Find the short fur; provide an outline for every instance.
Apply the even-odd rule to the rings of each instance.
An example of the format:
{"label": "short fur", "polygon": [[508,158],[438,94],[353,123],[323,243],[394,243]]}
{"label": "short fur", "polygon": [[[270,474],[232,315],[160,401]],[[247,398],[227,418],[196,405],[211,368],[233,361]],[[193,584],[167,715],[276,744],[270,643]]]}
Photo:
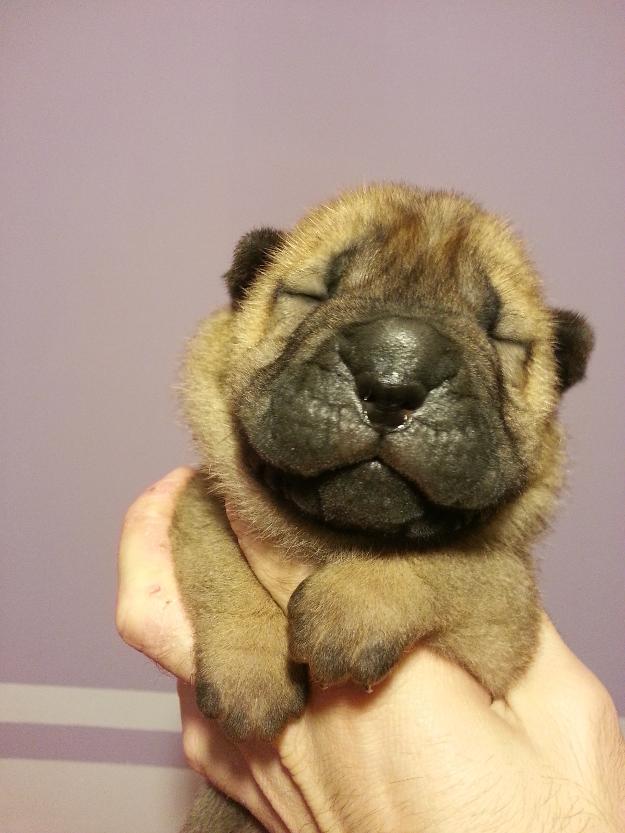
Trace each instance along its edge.
{"label": "short fur", "polygon": [[[351,679],[368,688],[388,674],[403,652],[420,642],[461,664],[497,697],[522,675],[535,652],[540,605],[529,547],[548,520],[561,481],[562,435],[556,419],[560,392],[583,377],[593,334],[582,317],[545,306],[538,277],[520,242],[503,222],[463,196],[381,184],[350,192],[312,212],[288,233],[263,229],[243,237],[226,278],[234,303],[206,320],[188,346],[183,376],[183,403],[203,462],[178,504],[172,535],[178,579],[194,628],[198,703],[205,715],[218,718],[232,738],[271,738],[304,707],[308,674],[324,685]],[[247,568],[224,515],[224,500],[260,537],[281,548],[285,557],[314,565],[314,572],[293,592],[286,618]],[[229,831],[199,811],[190,831]]]}

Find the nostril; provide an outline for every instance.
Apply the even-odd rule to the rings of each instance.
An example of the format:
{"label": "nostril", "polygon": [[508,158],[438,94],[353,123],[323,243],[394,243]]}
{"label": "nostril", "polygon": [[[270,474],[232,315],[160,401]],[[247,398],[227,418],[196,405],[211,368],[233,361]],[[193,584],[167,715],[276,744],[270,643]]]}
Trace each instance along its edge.
{"label": "nostril", "polygon": [[396,384],[380,378],[375,374],[368,372],[363,372],[355,377],[357,394],[364,405],[364,409],[371,421],[388,425],[398,425],[403,423],[412,413],[421,407],[427,396],[427,389],[417,381],[406,384]]}
{"label": "nostril", "polygon": [[372,398],[374,389],[376,382],[374,375],[372,373],[365,372],[358,374],[355,378],[357,394],[362,401],[368,401]]}
{"label": "nostril", "polygon": [[400,407],[409,410],[417,410],[423,403],[427,395],[424,387],[420,385],[414,385],[413,388],[407,391]]}

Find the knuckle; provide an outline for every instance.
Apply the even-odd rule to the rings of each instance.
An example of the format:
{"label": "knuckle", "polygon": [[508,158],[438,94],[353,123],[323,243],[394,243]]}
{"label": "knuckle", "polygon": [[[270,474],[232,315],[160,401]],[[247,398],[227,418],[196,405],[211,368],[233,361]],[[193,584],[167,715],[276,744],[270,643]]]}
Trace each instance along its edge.
{"label": "knuckle", "polygon": [[192,474],[192,470],[181,466],[146,490],[136,498],[127,510],[123,521],[122,532],[148,524],[159,523],[170,518],[175,502],[175,497],[185,482]]}
{"label": "knuckle", "polygon": [[129,507],[124,518],[122,528],[122,535],[137,528],[161,522],[168,517],[168,513],[166,503],[162,498],[149,494],[145,494],[140,497]]}
{"label": "knuckle", "polygon": [[595,682],[588,694],[589,707],[589,711],[596,721],[603,723],[611,722],[618,723],[618,714],[614,703],[610,694],[607,689],[601,681],[595,678]]}
{"label": "knuckle", "polygon": [[130,646],[139,650],[143,650],[142,630],[131,606],[124,602],[118,600],[115,613],[115,623],[117,631],[122,640]]}
{"label": "knuckle", "polygon": [[614,709],[614,705],[611,697],[606,687],[593,673],[589,671],[580,682],[578,693],[579,702],[585,709],[596,715],[601,714]]}
{"label": "knuckle", "polygon": [[182,731],[182,737],[183,753],[186,761],[189,767],[201,775],[205,775],[202,752],[199,734],[193,725],[183,724]]}
{"label": "knuckle", "polygon": [[126,642],[128,641],[127,636],[129,633],[128,621],[129,615],[129,611],[127,606],[118,600],[115,611],[115,623],[116,629],[120,637]]}
{"label": "knuckle", "polygon": [[574,692],[570,691],[562,710],[574,721],[576,726],[585,727],[592,737],[618,726],[618,712],[611,696],[605,685],[587,668],[586,672],[577,679]]}

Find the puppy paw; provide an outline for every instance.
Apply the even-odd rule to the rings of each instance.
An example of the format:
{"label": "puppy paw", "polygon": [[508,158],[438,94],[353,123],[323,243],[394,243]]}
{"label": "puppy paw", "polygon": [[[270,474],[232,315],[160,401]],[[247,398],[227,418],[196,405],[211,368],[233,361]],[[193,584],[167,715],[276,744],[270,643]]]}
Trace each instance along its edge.
{"label": "puppy paw", "polygon": [[322,685],[330,685],[350,680],[368,689],[385,677],[413,641],[399,610],[368,603],[353,587],[333,584],[331,575],[320,571],[304,581],[292,595],[288,607],[289,629],[289,655],[294,661],[307,664],[312,678]]}
{"label": "puppy paw", "polygon": [[234,656],[230,667],[212,667],[210,675],[197,676],[196,685],[196,697],[198,706],[206,718],[217,719],[229,736],[237,740],[257,739],[266,741],[275,738],[289,720],[302,713],[306,700],[306,674],[304,668],[286,660],[278,668],[275,664],[263,667],[263,660],[259,657],[249,657],[247,662],[241,660],[241,656]]}

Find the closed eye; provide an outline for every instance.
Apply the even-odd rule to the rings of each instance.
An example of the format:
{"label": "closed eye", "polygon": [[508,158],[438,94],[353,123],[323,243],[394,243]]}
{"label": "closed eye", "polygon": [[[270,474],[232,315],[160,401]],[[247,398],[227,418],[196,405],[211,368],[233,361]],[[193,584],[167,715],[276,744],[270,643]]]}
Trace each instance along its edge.
{"label": "closed eye", "polygon": [[524,348],[526,350],[530,348],[531,344],[530,342],[520,339],[512,337],[500,335],[496,333],[489,333],[489,338],[494,341],[504,344],[512,345]]}
{"label": "closed eye", "polygon": [[532,350],[533,346],[532,342],[522,340],[510,337],[505,337],[495,334],[488,337],[495,348],[500,359],[505,364],[510,367],[526,366],[532,354]]}
{"label": "closed eye", "polygon": [[327,300],[328,296],[325,294],[318,294],[310,292],[300,291],[282,287],[280,290],[279,295],[296,298],[319,303]]}

